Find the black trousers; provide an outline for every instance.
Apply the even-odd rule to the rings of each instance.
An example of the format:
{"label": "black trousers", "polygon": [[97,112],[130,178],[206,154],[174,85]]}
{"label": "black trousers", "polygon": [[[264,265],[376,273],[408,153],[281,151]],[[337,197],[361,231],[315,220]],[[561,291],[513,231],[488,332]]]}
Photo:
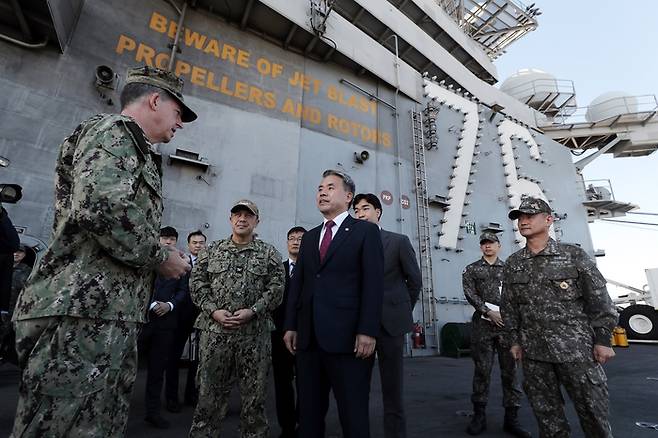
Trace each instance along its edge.
{"label": "black trousers", "polygon": [[296,364],[299,393],[299,438],[321,438],[325,436],[325,419],[329,404],[329,394],[332,390],[336,401],[343,434],[343,438],[370,438],[369,415],[369,403],[370,383],[374,361],[374,355],[367,359],[357,359],[353,353],[344,354],[330,353],[321,350],[314,341],[306,350],[296,351]]}
{"label": "black trousers", "polygon": [[295,400],[295,358],[287,349],[283,341],[283,332],[275,330],[271,332],[272,354],[272,366],[275,389],[275,397],[277,417],[279,425],[284,435],[292,436],[296,428],[298,415]]}
{"label": "black trousers", "polygon": [[[166,371],[166,399],[178,402],[179,382],[179,361],[182,355],[184,348],[194,329],[194,323],[198,315],[198,311],[195,307],[190,309],[181,310],[178,321],[178,327],[175,332],[170,353],[170,359]],[[191,358],[187,374],[184,393],[184,399],[186,403],[192,403],[197,399],[196,376],[198,360]]]}
{"label": "black trousers", "polygon": [[381,334],[377,339],[376,349],[381,383],[384,412],[384,432],[385,438],[406,438],[407,434],[406,429],[406,418],[405,414],[402,394],[403,390],[403,355],[404,335],[396,336],[390,336],[386,334],[382,330]]}
{"label": "black trousers", "polygon": [[145,396],[146,411],[147,415],[154,415],[159,414],[161,405],[161,396],[165,370],[169,359],[171,347],[174,335],[174,329],[166,328],[159,328],[151,323],[147,323],[143,327],[138,340],[138,350],[142,358],[146,359],[147,363],[147,376]]}

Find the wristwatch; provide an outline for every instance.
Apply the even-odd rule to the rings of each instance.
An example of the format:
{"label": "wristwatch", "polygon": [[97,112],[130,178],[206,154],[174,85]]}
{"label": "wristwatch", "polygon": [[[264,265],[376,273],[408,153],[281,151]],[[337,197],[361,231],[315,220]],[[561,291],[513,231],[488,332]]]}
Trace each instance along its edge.
{"label": "wristwatch", "polygon": [[257,310],[255,305],[251,307],[250,306],[250,310],[254,313],[254,317],[256,317],[258,314]]}

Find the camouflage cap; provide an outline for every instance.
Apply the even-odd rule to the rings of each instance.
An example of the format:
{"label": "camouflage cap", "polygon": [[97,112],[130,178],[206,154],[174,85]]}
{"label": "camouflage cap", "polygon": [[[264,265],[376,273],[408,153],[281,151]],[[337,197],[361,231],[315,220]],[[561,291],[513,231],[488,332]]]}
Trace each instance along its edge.
{"label": "camouflage cap", "polygon": [[480,240],[479,238],[480,243],[487,241],[499,243],[499,240],[496,234],[491,232],[482,232],[480,236]]}
{"label": "camouflage cap", "polygon": [[241,209],[245,209],[249,211],[255,215],[255,216],[259,216],[259,212],[258,208],[255,203],[247,199],[243,199],[235,202],[231,209],[231,213],[235,213]]}
{"label": "camouflage cap", "polygon": [[552,211],[550,207],[547,202],[539,198],[531,197],[526,197],[522,199],[520,206],[516,209],[511,210],[507,216],[512,220],[516,220],[522,214],[528,214],[535,215],[533,214],[543,213],[552,214]]}
{"label": "camouflage cap", "polygon": [[192,122],[197,119],[197,115],[184,103],[184,99],[182,93],[184,81],[172,72],[157,68],[146,66],[127,69],[126,84],[133,83],[142,83],[160,88],[168,92],[179,104],[182,110],[181,118],[184,123]]}

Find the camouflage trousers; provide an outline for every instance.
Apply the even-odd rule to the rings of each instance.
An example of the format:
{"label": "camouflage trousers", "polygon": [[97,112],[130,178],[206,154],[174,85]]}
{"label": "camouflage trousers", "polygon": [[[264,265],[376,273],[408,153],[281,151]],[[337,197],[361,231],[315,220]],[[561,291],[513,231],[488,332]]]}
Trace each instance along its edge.
{"label": "camouflage trousers", "polygon": [[471,333],[471,354],[475,365],[473,381],[473,390],[471,400],[474,404],[487,404],[492,370],[495,355],[497,353],[500,370],[503,392],[503,407],[519,407],[522,394],[521,388],[516,375],[516,364],[507,346],[503,341],[504,334],[491,323],[480,318],[478,313],[472,320]]}
{"label": "camouflage trousers", "polygon": [[593,361],[588,363],[552,363],[532,360],[524,357],[523,361],[524,379],[524,388],[538,423],[541,438],[570,438],[570,428],[564,410],[564,402],[560,386],[564,386],[576,409],[584,433],[587,438],[613,438],[608,418],[609,414],[607,380],[604,370],[599,364]]}
{"label": "camouflage trousers", "polygon": [[232,335],[220,334],[201,330],[199,350],[200,356],[197,374],[197,385],[199,392],[198,401],[195,411],[189,437],[218,437],[222,420],[226,416],[232,384],[237,381],[242,404],[240,416],[241,438],[269,438],[269,427],[265,411],[265,406],[267,375],[271,358],[271,341],[269,332],[253,335]]}
{"label": "camouflage trousers", "polygon": [[11,438],[40,437],[124,437],[127,423],[130,399],[136,374],[137,357],[136,342],[139,324],[119,321],[94,320],[62,316],[23,320],[15,322],[17,351],[21,373],[18,404]]}

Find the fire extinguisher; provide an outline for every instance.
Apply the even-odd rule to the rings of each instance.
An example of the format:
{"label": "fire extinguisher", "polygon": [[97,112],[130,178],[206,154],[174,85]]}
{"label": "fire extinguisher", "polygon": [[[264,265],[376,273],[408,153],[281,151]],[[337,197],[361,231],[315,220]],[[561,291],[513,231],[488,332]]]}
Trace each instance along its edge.
{"label": "fire extinguisher", "polygon": [[424,344],[423,328],[419,321],[414,324],[412,335],[413,337],[413,344],[414,348],[423,348]]}

